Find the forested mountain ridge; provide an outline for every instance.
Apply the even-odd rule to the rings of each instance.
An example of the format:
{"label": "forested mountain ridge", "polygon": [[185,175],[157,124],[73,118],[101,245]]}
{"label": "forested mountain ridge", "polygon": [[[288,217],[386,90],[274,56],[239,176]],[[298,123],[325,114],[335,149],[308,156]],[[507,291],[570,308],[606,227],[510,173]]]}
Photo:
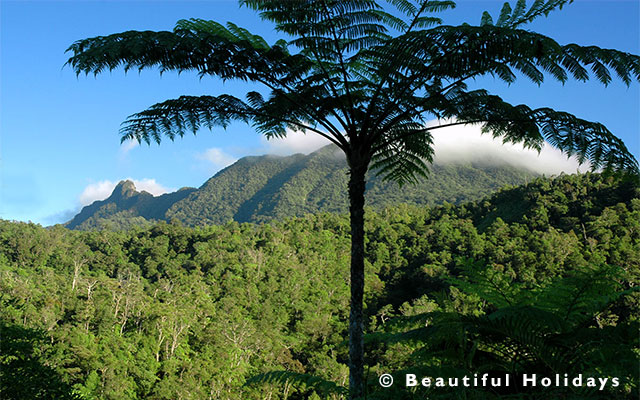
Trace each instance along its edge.
{"label": "forested mountain ridge", "polygon": [[163,219],[166,211],[173,205],[197,190],[193,188],[183,188],[175,192],[165,194],[156,197],[145,191],[138,192],[133,182],[127,180],[119,182],[108,199],[96,201],[85,207],[71,220],[64,225],[71,229],[79,229],[94,226],[100,221],[113,228],[125,228],[135,225],[148,225],[150,222]]}
{"label": "forested mountain ridge", "polygon": [[[348,323],[349,221],[345,215],[322,213],[257,225],[237,222],[193,228],[163,223],[121,231],[74,231],[58,226],[46,229],[37,225],[0,221],[0,398],[34,398],[38,392],[59,399],[296,399],[341,398],[328,396],[318,387],[279,382],[245,385],[252,376],[276,370],[313,375],[344,386],[347,378],[345,337]],[[398,206],[367,214],[367,281],[366,285],[367,355],[371,381],[368,386],[376,399],[451,398],[524,398],[627,399],[637,392],[639,296],[633,290],[640,285],[640,190],[636,183],[592,174],[533,180],[528,185],[505,189],[477,202],[434,207]],[[433,393],[401,387],[381,390],[376,380],[381,373],[406,370],[442,377],[454,370],[473,376],[500,365],[515,373],[561,374],[619,378],[621,384],[602,391],[569,387],[526,389],[520,397],[486,388],[441,388]],[[394,337],[403,318],[413,323],[409,343]],[[486,273],[492,286],[474,287],[470,277]],[[416,328],[430,328],[423,347],[416,342]],[[523,310],[537,311],[511,321],[504,317]],[[544,340],[557,347],[535,348]],[[608,300],[594,309],[588,301]]]}
{"label": "forested mountain ridge", "polygon": [[[275,219],[321,212],[346,212],[348,201],[346,190],[347,186],[347,166],[344,157],[334,146],[330,145],[308,155],[298,154],[286,157],[269,155],[245,157],[216,174],[198,189],[184,188],[177,192],[155,197],[145,192],[136,192],[132,182],[121,182],[108,199],[95,202],[84,209],[65,225],[71,229],[124,228],[134,225],[143,225],[162,220],[167,221],[176,220],[188,226],[200,226],[210,224],[222,224],[232,220],[239,222],[265,222]],[[536,173],[506,165],[494,166],[469,164],[433,164],[431,175],[414,186],[406,186],[400,191],[395,183],[385,182],[371,174],[367,187],[367,205],[377,210],[401,203],[420,205],[435,205],[447,202],[455,204],[479,199],[506,185],[518,185],[536,178]]]}

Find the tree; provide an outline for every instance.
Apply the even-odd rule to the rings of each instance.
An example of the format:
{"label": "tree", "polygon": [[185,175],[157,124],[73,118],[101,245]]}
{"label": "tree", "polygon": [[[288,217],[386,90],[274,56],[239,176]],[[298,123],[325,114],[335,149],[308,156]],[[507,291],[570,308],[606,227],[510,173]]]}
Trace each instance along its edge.
{"label": "tree", "polygon": [[[569,269],[545,282],[539,282],[533,287],[495,269],[478,263],[471,262],[462,266],[463,278],[448,277],[457,294],[462,292],[474,297],[480,305],[471,313],[461,313],[446,309],[446,302],[441,302],[441,306],[430,303],[432,308],[398,317],[388,325],[389,332],[377,333],[377,339],[406,346],[410,349],[404,357],[411,359],[411,371],[419,376],[454,378],[487,373],[493,376],[512,375],[514,383],[503,387],[444,387],[423,389],[424,398],[473,398],[486,399],[521,398],[626,399],[637,390],[638,378],[631,372],[638,363],[638,356],[633,349],[637,346],[639,321],[616,314],[615,322],[607,321],[607,316],[638,291],[638,287],[624,288],[625,272],[621,268],[604,265],[583,264],[580,268]],[[522,383],[522,374],[535,374],[539,376],[584,377],[584,381],[551,387],[525,387]],[[385,390],[381,398],[398,399],[410,399],[421,397],[399,386],[395,391]],[[608,377],[609,382],[614,377],[617,382],[595,390],[597,377]],[[610,360],[604,366],[602,359]]]}
{"label": "tree", "polygon": [[[547,75],[563,83],[571,78],[584,82],[593,77],[606,85],[616,76],[628,85],[640,79],[640,57],[625,52],[575,44],[561,45],[548,36],[522,29],[524,25],[572,2],[568,0],[536,0],[528,7],[525,0],[516,1],[513,8],[506,2],[495,23],[488,12],[483,13],[479,26],[445,26],[436,13],[455,7],[455,1],[435,0],[389,0],[384,7],[371,0],[240,0],[240,4],[255,10],[288,37],[272,44],[238,26],[199,19],[180,20],[173,31],[133,31],[80,40],[70,46],[68,64],[79,74],[99,73],[121,67],[126,70],[153,68],[163,71],[196,71],[198,75],[255,82],[263,91],[249,91],[243,99],[226,94],[218,96],[185,96],[162,102],[129,117],[122,128],[122,139],[159,143],[163,137],[174,138],[202,128],[226,127],[233,119],[249,123],[269,138],[286,136],[288,130],[300,130],[321,135],[344,151],[348,162],[351,233],[351,305],[349,329],[350,396],[355,399],[364,396],[363,365],[364,215],[365,173],[370,170],[402,185],[427,174],[433,155],[431,131],[460,124],[482,124],[484,130],[508,141],[539,150],[545,141],[571,155],[608,171],[638,173],[638,164],[622,142],[602,125],[548,108],[533,109],[525,105],[512,105],[485,90],[469,90],[466,80],[487,74],[512,84],[519,74],[541,85]],[[436,126],[427,125],[426,120],[436,118],[444,122]]]}
{"label": "tree", "polygon": [[47,338],[43,331],[23,327],[9,322],[2,318],[0,322],[0,332],[2,336],[0,343],[0,396],[4,399],[47,399],[76,400],[81,398],[73,392],[71,385],[63,380],[63,376],[47,362],[47,358],[55,351],[47,343]]}

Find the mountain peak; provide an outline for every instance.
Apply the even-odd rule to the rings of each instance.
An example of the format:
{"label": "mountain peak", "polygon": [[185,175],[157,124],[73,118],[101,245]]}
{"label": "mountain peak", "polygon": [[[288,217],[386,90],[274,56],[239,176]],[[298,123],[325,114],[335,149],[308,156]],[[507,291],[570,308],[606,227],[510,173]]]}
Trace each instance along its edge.
{"label": "mountain peak", "polygon": [[123,180],[118,183],[114,189],[110,197],[112,199],[123,199],[131,197],[138,193],[134,183],[130,180]]}

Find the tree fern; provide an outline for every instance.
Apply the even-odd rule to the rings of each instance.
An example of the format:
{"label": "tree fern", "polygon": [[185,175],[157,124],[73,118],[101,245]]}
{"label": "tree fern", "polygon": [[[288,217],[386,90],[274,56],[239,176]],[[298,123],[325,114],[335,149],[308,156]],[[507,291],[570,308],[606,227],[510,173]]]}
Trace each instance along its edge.
{"label": "tree fern", "polygon": [[[568,0],[534,0],[529,7],[524,0],[505,3],[495,22],[489,13],[483,13],[480,26],[442,26],[438,13],[456,6],[454,1],[420,0],[389,0],[385,7],[372,0],[310,0],[306,1],[242,0],[240,4],[256,11],[285,37],[273,44],[239,26],[195,19],[179,21],[172,31],[131,31],[81,40],[70,45],[68,64],[79,74],[97,74],[119,68],[126,70],[153,68],[163,71],[194,71],[202,77],[248,81],[262,87],[268,95],[261,97],[253,89],[243,99],[233,96],[186,96],[163,102],[131,116],[121,130],[123,138],[149,142],[170,139],[201,128],[225,127],[232,120],[246,121],[268,137],[283,137],[289,128],[317,133],[334,143],[345,153],[350,169],[349,189],[352,244],[350,350],[351,397],[358,398],[363,394],[363,360],[364,212],[365,173],[373,167],[377,173],[400,184],[414,182],[417,176],[426,175],[433,156],[432,131],[455,124],[478,124],[503,140],[539,149],[545,141],[595,168],[638,174],[638,164],[624,144],[602,125],[548,108],[532,109],[524,105],[512,105],[484,90],[468,90],[466,81],[487,74],[513,84],[519,72],[539,85],[548,76],[561,82],[594,78],[606,85],[615,77],[626,84],[640,80],[640,57],[624,52],[574,44],[562,45],[544,35],[522,29],[524,25],[572,2]],[[427,126],[426,121],[435,118],[448,122]]]}
{"label": "tree fern", "polygon": [[[574,377],[579,375],[601,377],[617,377],[622,382],[619,387],[608,387],[605,391],[592,390],[587,387],[552,387],[541,392],[516,386],[505,392],[501,398],[519,398],[529,396],[570,396],[567,398],[628,398],[629,391],[637,390],[638,382],[632,371],[638,360],[637,348],[640,344],[636,333],[640,327],[637,320],[618,320],[615,325],[599,326],[598,317],[619,300],[638,290],[634,289],[623,290],[620,284],[621,270],[607,266],[579,271],[538,288],[527,288],[487,268],[478,268],[478,264],[463,270],[465,278],[451,279],[452,283],[466,292],[476,294],[486,301],[486,314],[478,316],[439,311],[408,317],[399,317],[389,325],[390,332],[374,335],[368,340],[381,343],[414,343],[415,349],[410,357],[419,363],[406,370],[415,373],[432,374],[424,376],[457,376],[486,373],[511,374],[514,380],[523,374],[556,375]],[[484,394],[488,388],[472,388]],[[416,321],[423,325],[416,328]]]}

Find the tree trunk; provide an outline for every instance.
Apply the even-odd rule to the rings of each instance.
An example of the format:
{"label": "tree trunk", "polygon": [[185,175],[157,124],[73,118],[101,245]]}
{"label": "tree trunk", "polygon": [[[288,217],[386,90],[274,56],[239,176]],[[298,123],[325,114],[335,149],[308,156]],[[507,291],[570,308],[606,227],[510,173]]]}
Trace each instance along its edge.
{"label": "tree trunk", "polygon": [[364,398],[364,356],[363,333],[363,303],[364,281],[364,232],[365,176],[367,168],[351,165],[349,188],[351,236],[351,259],[350,282],[351,297],[350,303],[349,338],[349,393],[352,400]]}

